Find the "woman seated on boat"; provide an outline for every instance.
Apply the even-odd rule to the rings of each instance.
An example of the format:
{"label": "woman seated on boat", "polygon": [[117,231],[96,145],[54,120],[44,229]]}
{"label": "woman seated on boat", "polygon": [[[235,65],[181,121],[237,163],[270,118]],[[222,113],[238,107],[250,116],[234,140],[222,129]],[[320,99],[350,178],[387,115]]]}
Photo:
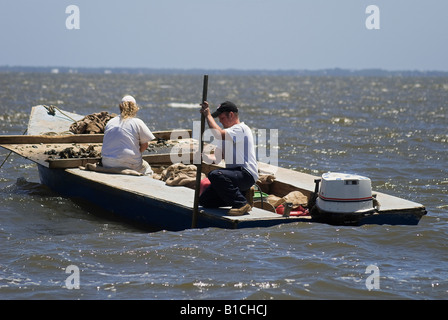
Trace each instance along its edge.
{"label": "woman seated on boat", "polygon": [[149,142],[156,138],[142,120],[136,117],[136,115],[139,109],[133,96],[126,95],[122,100],[119,106],[120,110],[120,115],[108,121],[105,130],[102,151],[102,166],[105,168],[128,169],[134,170],[142,174],[149,175],[153,173],[150,166],[146,161],[142,159],[142,153],[148,148]]}

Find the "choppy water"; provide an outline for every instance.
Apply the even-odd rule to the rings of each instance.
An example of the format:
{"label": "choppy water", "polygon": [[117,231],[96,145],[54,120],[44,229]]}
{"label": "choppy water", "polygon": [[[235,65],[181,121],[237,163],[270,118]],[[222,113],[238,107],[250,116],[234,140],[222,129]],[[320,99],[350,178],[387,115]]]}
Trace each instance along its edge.
{"label": "choppy water", "polygon": [[[211,75],[209,82],[209,99],[214,105],[228,98],[241,105],[243,120],[253,128],[279,129],[279,162],[282,166],[317,175],[331,170],[362,174],[371,178],[374,189],[425,204],[428,213],[417,226],[383,226],[341,227],[310,223],[289,224],[268,228],[235,230],[207,229],[149,233],[94,214],[89,208],[57,196],[40,185],[36,166],[15,155],[10,156],[0,171],[0,299],[446,299],[448,295],[447,246],[448,212],[448,120],[447,115],[448,77],[408,77],[396,76],[374,77],[350,76],[344,77],[265,75],[223,75]],[[200,114],[191,104],[199,103],[202,95],[202,75],[132,75],[0,73],[0,134],[22,134],[26,128],[31,105],[54,104],[65,110],[85,114],[106,110],[116,113],[118,100],[126,93],[134,94],[142,108],[139,115],[153,130],[190,128]],[[79,289],[68,289],[66,268],[73,265],[80,269]],[[374,265],[380,273],[373,283],[367,268]],[[0,149],[0,161],[7,157],[7,150]],[[368,289],[368,283],[378,284],[379,288]]]}

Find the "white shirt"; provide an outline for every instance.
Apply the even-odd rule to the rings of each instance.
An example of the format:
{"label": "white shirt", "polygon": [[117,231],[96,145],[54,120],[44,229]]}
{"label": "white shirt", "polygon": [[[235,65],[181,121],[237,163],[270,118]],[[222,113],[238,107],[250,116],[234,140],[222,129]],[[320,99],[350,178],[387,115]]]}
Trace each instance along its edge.
{"label": "white shirt", "polygon": [[137,170],[142,167],[142,154],[140,151],[140,144],[146,143],[156,138],[143,121],[137,118],[132,118],[122,119],[121,116],[117,116],[109,121],[106,126],[103,141],[102,153],[103,163],[106,162],[108,166],[121,167],[125,167]]}
{"label": "white shirt", "polygon": [[[224,129],[227,135],[232,138],[232,149],[228,143],[226,138],[226,146],[224,147],[226,168],[243,167],[251,174],[255,182],[258,180],[258,166],[256,158],[254,142],[251,129],[243,122],[239,123],[232,126],[232,127]],[[232,154],[229,154],[229,150],[233,150]]]}

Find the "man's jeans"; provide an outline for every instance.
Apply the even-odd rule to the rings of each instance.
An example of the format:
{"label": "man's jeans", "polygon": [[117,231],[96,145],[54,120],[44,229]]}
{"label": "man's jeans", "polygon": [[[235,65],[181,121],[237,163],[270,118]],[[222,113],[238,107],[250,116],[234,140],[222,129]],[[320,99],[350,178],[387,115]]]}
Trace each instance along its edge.
{"label": "man's jeans", "polygon": [[231,169],[217,169],[210,172],[208,176],[211,184],[201,195],[199,199],[199,204],[205,207],[213,208],[230,206],[234,208],[240,208],[245,205],[247,201],[243,193],[250,189],[255,183],[254,179],[250,173],[241,167],[237,168]]}

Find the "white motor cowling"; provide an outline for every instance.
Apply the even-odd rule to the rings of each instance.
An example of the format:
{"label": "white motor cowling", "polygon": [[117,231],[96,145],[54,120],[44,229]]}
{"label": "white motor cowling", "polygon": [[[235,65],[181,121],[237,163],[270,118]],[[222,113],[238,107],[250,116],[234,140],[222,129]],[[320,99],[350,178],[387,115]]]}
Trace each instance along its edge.
{"label": "white motor cowling", "polygon": [[374,211],[371,183],[369,178],[354,174],[338,173],[329,172],[322,175],[319,192],[316,201],[316,206],[322,211],[332,213],[349,213],[360,214]]}

